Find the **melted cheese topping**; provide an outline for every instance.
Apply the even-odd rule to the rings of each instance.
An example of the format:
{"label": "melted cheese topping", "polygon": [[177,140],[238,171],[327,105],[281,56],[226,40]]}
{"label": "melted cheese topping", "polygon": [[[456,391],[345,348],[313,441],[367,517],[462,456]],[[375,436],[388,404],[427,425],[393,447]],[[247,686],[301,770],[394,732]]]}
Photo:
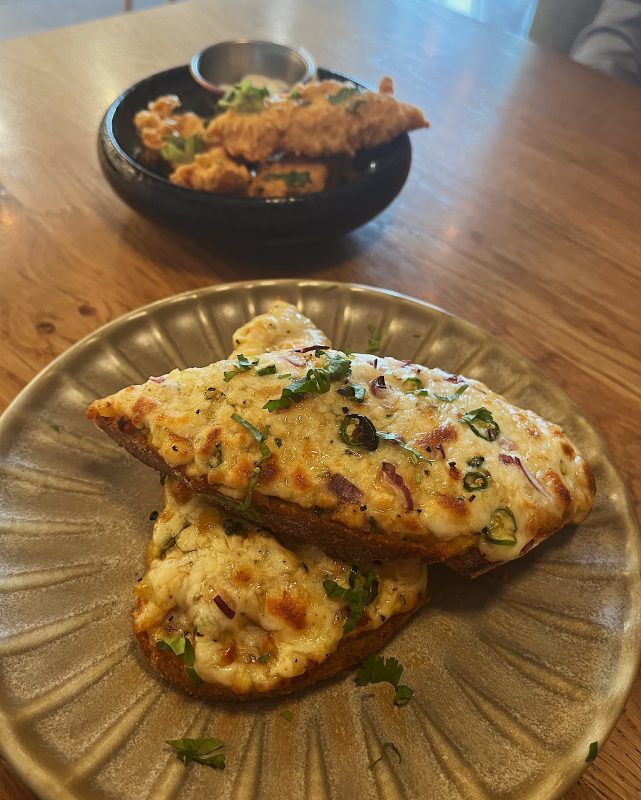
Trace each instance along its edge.
{"label": "melted cheese topping", "polygon": [[[327,362],[326,354],[285,351],[259,356],[257,368],[274,365],[277,373],[258,377],[255,366],[226,380],[223,373],[237,370],[237,362],[226,360],[206,367],[175,371],[140,386],[132,386],[92,405],[88,416],[125,418],[146,434],[149,444],[170,466],[191,478],[204,477],[215,490],[240,501],[245,497],[252,472],[260,457],[257,443],[249,431],[231,417],[238,414],[263,433],[269,427],[266,443],[273,455],[262,464],[257,493],[286,500],[306,509],[323,508],[331,518],[353,529],[375,530],[388,537],[435,543],[446,556],[451,540],[464,541],[466,549],[475,545],[490,562],[514,559],[537,536],[584,518],[590,510],[595,486],[588,465],[559,428],[530,411],[517,408],[479,382],[389,358],[351,354],[351,374],[322,394],[308,394],[288,408],[270,413],[263,407],[267,401],[280,397],[284,386]],[[420,454],[420,460],[393,441],[381,441],[374,451],[344,444],[338,430],[346,412],[365,415],[379,432],[396,435]],[[483,533],[497,508],[509,507],[516,523],[515,542],[510,546],[489,543]],[[478,437],[462,418],[465,413],[482,407],[489,410],[501,431],[494,441]],[[464,476],[473,469],[467,461],[481,456],[488,488],[467,492]],[[337,393],[338,389],[352,382],[365,389],[365,401],[358,403]],[[335,492],[337,474],[354,486],[357,500],[346,501]],[[406,379],[417,379],[428,392],[425,397],[416,392],[417,383]],[[383,375],[387,387],[378,389],[370,384]],[[465,383],[468,388],[457,397],[453,396]],[[439,400],[436,395],[453,397],[451,402]]]}
{"label": "melted cheese topping", "polygon": [[[345,603],[326,596],[322,581],[330,579],[346,588],[351,566],[332,559],[313,546],[295,546],[289,551],[266,531],[226,515],[201,496],[181,498],[179,489],[166,482],[165,508],[155,523],[148,572],[135,590],[138,602],[134,617],[134,630],[151,632],[153,638],[188,634],[194,643],[196,672],[203,680],[227,686],[239,694],[250,690],[269,691],[287,679],[299,675],[335,652],[342,638],[347,612]],[[378,596],[366,607],[359,625],[349,636],[379,627],[393,615],[413,609],[426,594],[427,568],[408,561],[380,566],[360,565],[361,575],[375,570],[378,581]],[[214,598],[221,599],[229,611],[225,614]]]}
{"label": "melted cheese topping", "polygon": [[234,349],[229,357],[233,359],[242,353],[247,356],[257,354],[262,354],[276,350],[300,349],[315,345],[329,346],[330,342],[326,335],[292,305],[281,300],[273,302],[266,313],[256,316],[232,334]]}

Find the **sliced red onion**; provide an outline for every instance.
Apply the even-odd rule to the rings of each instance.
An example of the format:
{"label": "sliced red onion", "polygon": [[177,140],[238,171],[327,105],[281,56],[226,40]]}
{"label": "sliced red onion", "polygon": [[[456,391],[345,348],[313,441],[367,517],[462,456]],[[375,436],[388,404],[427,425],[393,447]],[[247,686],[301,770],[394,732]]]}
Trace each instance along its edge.
{"label": "sliced red onion", "polygon": [[307,347],[299,349],[294,350],[293,352],[298,353],[305,353],[318,350],[324,351],[330,349],[329,346],[317,345],[312,345]]}
{"label": "sliced red onion", "polygon": [[294,366],[299,367],[304,367],[307,363],[306,359],[301,356],[295,354],[301,351],[293,351],[283,356],[288,362]]}
{"label": "sliced red onion", "polygon": [[381,375],[371,380],[369,384],[370,390],[373,396],[379,397],[383,397],[387,391],[388,388],[386,384],[384,376]]}
{"label": "sliced red onion", "polygon": [[550,496],[546,489],[539,482],[522,462],[518,456],[514,456],[500,452],[499,457],[499,461],[504,464],[516,465],[520,468],[528,481],[536,490],[548,497]]}
{"label": "sliced red onion", "polygon": [[517,449],[515,444],[511,440],[506,437],[502,436],[498,441],[498,446],[506,450],[514,451]]}
{"label": "sliced red onion", "polygon": [[462,380],[459,376],[455,375],[451,375],[445,379],[448,382],[457,384],[462,382]]}
{"label": "sliced red onion", "polygon": [[414,507],[413,499],[410,491],[403,479],[396,471],[395,466],[387,462],[382,462],[382,471],[384,476],[388,481],[403,497],[405,501],[405,511],[412,511]]}
{"label": "sliced red onion", "polygon": [[163,384],[166,380],[167,375],[164,375],[160,376],[150,376],[148,380],[155,383],[159,384]]}
{"label": "sliced red onion", "polygon": [[339,499],[347,503],[356,504],[361,502],[363,496],[361,490],[339,473],[332,475],[329,481],[328,486],[331,492],[335,494]]}
{"label": "sliced red onion", "polygon": [[222,598],[219,594],[214,597],[214,602],[225,616],[230,619],[233,619],[236,613]]}

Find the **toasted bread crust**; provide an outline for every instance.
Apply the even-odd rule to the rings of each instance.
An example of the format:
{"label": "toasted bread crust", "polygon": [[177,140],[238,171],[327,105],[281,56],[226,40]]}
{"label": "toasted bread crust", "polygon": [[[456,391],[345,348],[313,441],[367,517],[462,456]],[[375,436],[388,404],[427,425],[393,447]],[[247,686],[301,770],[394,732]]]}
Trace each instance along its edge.
{"label": "toasted bread crust", "polygon": [[[278,498],[266,496],[257,491],[253,494],[253,506],[260,516],[260,524],[277,536],[281,534],[292,540],[314,544],[327,553],[346,561],[363,560],[388,560],[417,559],[424,563],[436,563],[469,550],[473,543],[473,536],[461,536],[447,543],[447,552],[442,546],[440,552],[429,542],[414,542],[401,539],[389,540],[379,534],[364,530],[355,530],[330,519],[321,511],[308,510]],[[102,430],[139,460],[162,473],[168,474],[194,493],[203,494],[224,506],[227,498],[212,487],[202,477],[190,479],[178,469],[170,469],[160,455],[148,445],[144,432],[138,429],[127,418],[101,417],[90,409],[87,416]]]}
{"label": "toasted bread crust", "polygon": [[[253,507],[259,513],[261,525],[273,533],[295,541],[311,543],[337,558],[348,561],[359,560],[384,560],[417,559],[426,564],[442,562],[466,577],[475,577],[505,563],[488,561],[476,547],[476,536],[462,535],[439,545],[439,549],[430,541],[415,542],[402,539],[391,540],[372,531],[352,529],[326,517],[322,510],[309,510],[278,498],[266,496],[257,491],[253,494]],[[224,506],[229,499],[217,491],[202,477],[190,479],[178,469],[169,470],[164,460],[148,445],[144,432],[138,429],[126,418],[103,417],[90,408],[87,416],[102,430],[139,460],[162,473],[169,474],[192,492],[205,495]],[[540,529],[523,551],[529,551],[560,529],[556,527]]]}
{"label": "toasted bread crust", "polygon": [[276,688],[265,692],[253,691],[241,694],[236,693],[226,686],[202,682],[197,686],[193,684],[186,672],[184,664],[173,652],[157,650],[148,631],[134,632],[143,653],[157,672],[165,679],[196,698],[211,701],[242,701],[273,697],[299,691],[331,678],[343,671],[355,667],[369,655],[377,651],[398,631],[413,614],[427,602],[426,596],[417,607],[408,612],[395,615],[378,628],[354,635],[342,640],[337,651],[329,656],[325,661],[312,667],[302,674],[290,679],[283,679],[282,684]]}

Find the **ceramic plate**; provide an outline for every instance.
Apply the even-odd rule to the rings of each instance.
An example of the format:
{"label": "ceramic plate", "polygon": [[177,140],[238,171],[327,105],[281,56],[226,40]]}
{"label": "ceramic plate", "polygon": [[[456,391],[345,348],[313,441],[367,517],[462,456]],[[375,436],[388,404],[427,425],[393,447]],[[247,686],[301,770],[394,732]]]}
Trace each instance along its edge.
{"label": "ceramic plate", "polygon": [[[286,198],[257,198],[215,194],[178,186],[140,163],[140,142],[133,122],[134,114],[160,95],[171,93],[181,97],[184,108],[208,117],[213,113],[216,98],[193,80],[186,65],[153,75],[135,84],[112,103],[101,123],[98,135],[98,155],[104,175],[121,199],[137,211],[163,226],[202,236],[262,245],[315,241],[338,236],[366,223],[390,204],[404,185],[411,163],[411,148],[408,135],[404,134],[377,148],[360,151],[353,160],[358,175],[346,183],[319,193]],[[318,69],[319,79],[354,80],[339,73]]]}
{"label": "ceramic plate", "polygon": [[[0,746],[6,758],[41,797],[133,800],[177,798],[434,798],[438,800],[520,800],[558,797],[582,772],[591,741],[604,741],[620,713],[637,669],[640,621],[639,532],[623,485],[601,441],[573,403],[520,356],[482,331],[418,300],[362,286],[293,280],[224,285],[164,300],[114,321],[67,351],[29,385],[1,418],[0,433]],[[279,297],[295,303],[342,347],[366,350],[369,324],[383,330],[381,351],[483,380],[510,399],[560,423],[590,461],[599,486],[594,510],[584,525],[566,530],[502,573],[468,581],[438,566],[430,571],[431,602],[383,651],[400,659],[415,697],[405,708],[394,708],[389,686],[356,687],[352,673],[305,694],[239,706],[202,704],[167,686],[148,669],[130,635],[131,590],[143,569],[145,548],[151,532],[150,512],[160,507],[161,492],[157,474],[128,456],[84,419],[84,408],[93,399],[176,366],[204,365],[228,352],[232,331]],[[207,735],[225,739],[227,760],[225,772],[180,764],[164,744],[163,739]],[[284,708],[292,711],[292,722],[279,715]],[[403,759],[399,760],[386,742],[393,742]]]}

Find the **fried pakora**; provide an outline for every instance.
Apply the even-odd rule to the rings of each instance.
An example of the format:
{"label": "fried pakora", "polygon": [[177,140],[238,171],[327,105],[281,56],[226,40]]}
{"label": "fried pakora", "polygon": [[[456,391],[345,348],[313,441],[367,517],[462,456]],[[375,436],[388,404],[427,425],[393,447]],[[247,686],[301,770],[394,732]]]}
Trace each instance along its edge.
{"label": "fried pakora", "polygon": [[246,166],[238,163],[229,157],[223,147],[215,147],[207,151],[196,155],[193,162],[179,166],[171,173],[170,178],[172,182],[185,187],[210,192],[216,192],[226,194],[246,194],[251,178],[249,171]]}
{"label": "fried pakora", "polygon": [[317,193],[325,189],[328,178],[328,165],[322,162],[284,161],[266,164],[259,167],[249,186],[249,195],[256,197],[283,197]]}
{"label": "fried pakora", "polygon": [[204,134],[204,119],[193,112],[187,111],[177,114],[173,113],[182,105],[177,95],[164,95],[149,103],[147,109],[139,111],[134,118],[134,123],[140,138],[145,148],[152,151],[160,151],[166,144],[168,138],[173,137],[187,138]]}
{"label": "fried pakora", "polygon": [[402,133],[429,126],[419,108],[395,100],[391,78],[384,77],[377,92],[365,91],[352,83],[329,80],[301,85],[285,92],[273,93],[266,87],[256,86],[245,80],[236,85],[218,102],[217,113],[208,123],[199,115],[190,111],[178,112],[182,102],[175,94],[158,97],[135,115],[134,122],[144,149],[140,157],[141,162],[168,175],[170,181],[183,187],[215,193],[242,195],[261,198],[280,198],[317,193],[350,180],[359,174],[353,156],[359,150],[386,143]]}
{"label": "fried pakora", "polygon": [[291,92],[263,98],[258,108],[251,113],[245,113],[233,107],[211,120],[204,134],[204,143],[222,145],[232,157],[239,157],[251,162],[262,162],[280,151],[310,158],[316,158],[341,154],[353,155],[360,149],[386,143],[402,133],[429,126],[422,112],[414,106],[397,101],[392,94],[393,87],[390,78],[383,78],[379,93],[363,91],[357,86],[330,80],[298,86]]}

